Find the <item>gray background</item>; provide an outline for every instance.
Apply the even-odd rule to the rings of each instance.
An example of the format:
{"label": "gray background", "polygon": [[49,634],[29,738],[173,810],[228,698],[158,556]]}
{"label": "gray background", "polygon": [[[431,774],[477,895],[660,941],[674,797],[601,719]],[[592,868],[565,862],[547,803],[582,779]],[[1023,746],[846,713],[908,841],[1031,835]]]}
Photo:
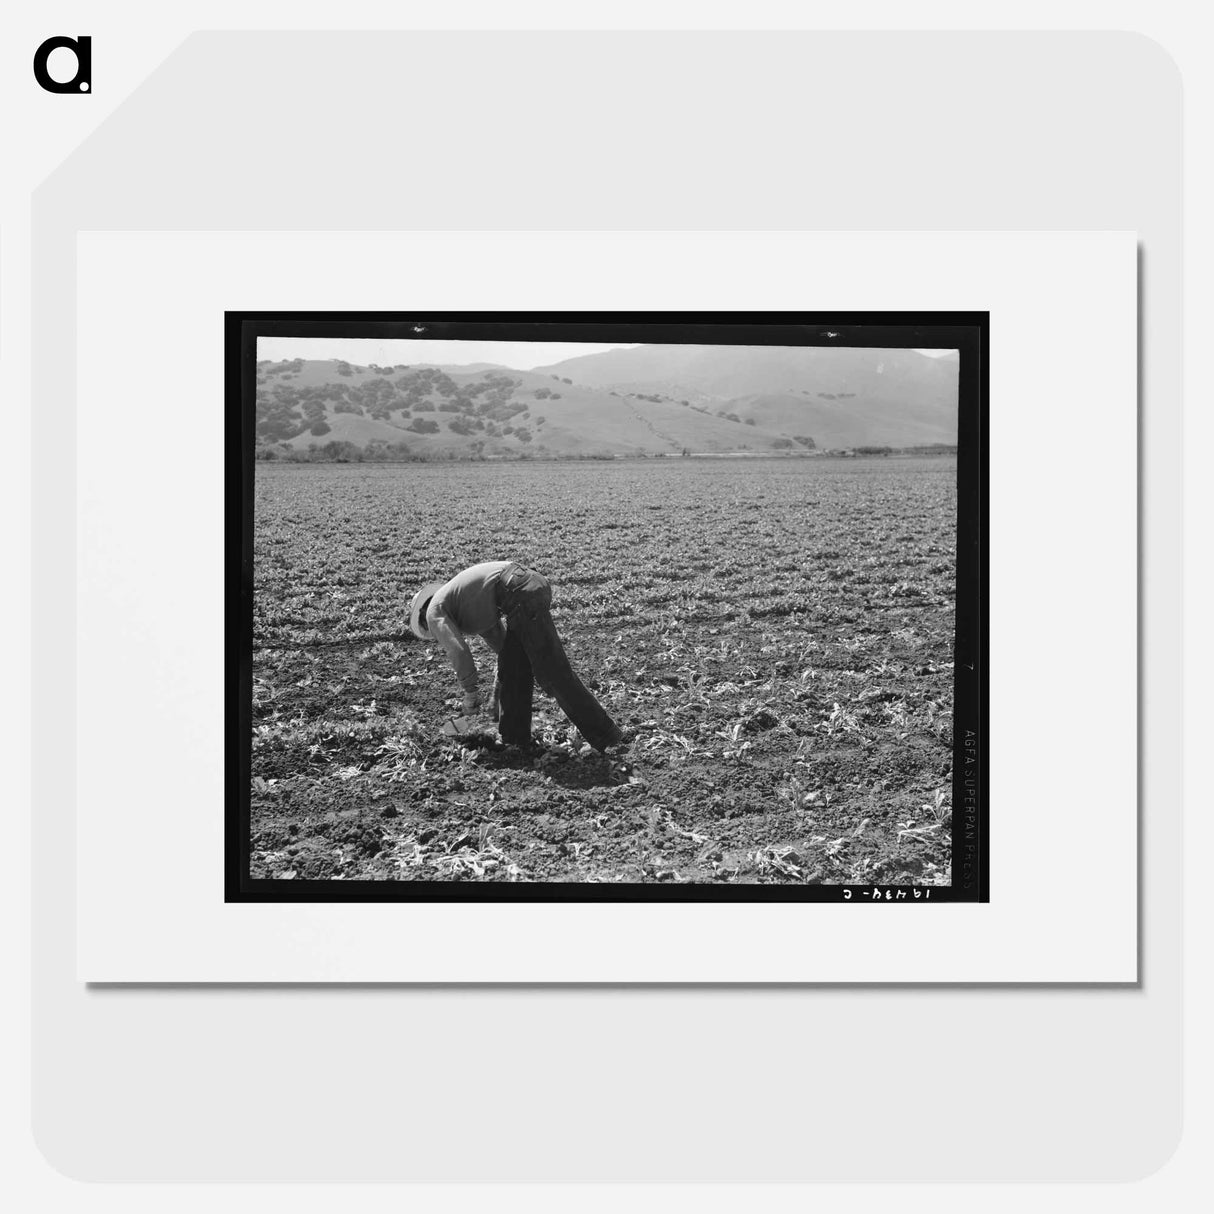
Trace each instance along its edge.
{"label": "gray background", "polygon": [[[1179,551],[1180,83],[1170,58],[1137,35],[439,34],[201,34],[190,39],[34,195],[35,784],[34,789],[34,1130],[41,1149],[62,1172],[86,1179],[551,1179],[555,1180],[1122,1179],[1148,1175],[1173,1151],[1180,1134]],[[1143,476],[1149,503],[1143,552],[1143,981],[1137,989],[401,989],[395,988],[85,989],[73,982],[72,733],[73,434],[62,423],[74,395],[74,233],[86,228],[355,228],[1137,229],[1143,242]],[[1030,881],[1071,881],[1078,897],[1100,897],[1099,875],[1084,872],[1082,857],[1046,854]],[[1051,692],[1061,715],[1082,704]]]}

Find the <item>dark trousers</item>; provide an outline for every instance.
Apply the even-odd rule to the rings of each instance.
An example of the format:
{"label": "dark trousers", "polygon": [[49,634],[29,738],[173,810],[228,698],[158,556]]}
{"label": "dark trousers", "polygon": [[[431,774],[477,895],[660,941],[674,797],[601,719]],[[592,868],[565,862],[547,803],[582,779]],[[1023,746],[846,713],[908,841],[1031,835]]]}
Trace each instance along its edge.
{"label": "dark trousers", "polygon": [[534,683],[553,696],[564,713],[594,748],[601,750],[620,741],[622,732],[573,671],[551,616],[551,586],[545,577],[521,566],[512,564],[498,579],[497,604],[506,618],[505,640],[498,658],[498,678],[500,686],[500,733],[504,743],[524,745],[530,743]]}

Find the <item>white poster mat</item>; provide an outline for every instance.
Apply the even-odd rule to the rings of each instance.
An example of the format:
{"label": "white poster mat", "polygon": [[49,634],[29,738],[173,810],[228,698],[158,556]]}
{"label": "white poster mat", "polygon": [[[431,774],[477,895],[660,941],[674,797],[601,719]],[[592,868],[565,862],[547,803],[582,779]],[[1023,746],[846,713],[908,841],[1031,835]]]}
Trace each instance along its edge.
{"label": "white poster mat", "polygon": [[[1137,976],[1136,371],[1136,243],[1132,233],[84,232],[78,236],[77,431],[78,978],[91,981],[928,982],[1134,982]],[[223,893],[224,648],[224,310],[990,311],[990,644],[991,902],[985,905],[715,904],[224,904]]]}

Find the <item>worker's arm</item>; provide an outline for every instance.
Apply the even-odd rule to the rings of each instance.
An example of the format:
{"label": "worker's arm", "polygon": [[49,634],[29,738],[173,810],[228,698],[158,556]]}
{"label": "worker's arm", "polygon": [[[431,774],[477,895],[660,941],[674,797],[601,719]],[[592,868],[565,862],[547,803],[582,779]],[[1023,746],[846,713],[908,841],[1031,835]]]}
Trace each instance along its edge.
{"label": "worker's arm", "polygon": [[[505,643],[505,629],[499,620],[492,629],[480,634],[493,652],[500,655]],[[490,711],[491,718],[496,721],[500,716],[500,677],[495,675]]]}
{"label": "worker's arm", "polygon": [[465,693],[465,707],[467,710],[468,698],[477,696],[478,676],[476,665],[470,649],[462,634],[444,615],[435,614],[427,620],[431,634],[439,641],[447,655]]}

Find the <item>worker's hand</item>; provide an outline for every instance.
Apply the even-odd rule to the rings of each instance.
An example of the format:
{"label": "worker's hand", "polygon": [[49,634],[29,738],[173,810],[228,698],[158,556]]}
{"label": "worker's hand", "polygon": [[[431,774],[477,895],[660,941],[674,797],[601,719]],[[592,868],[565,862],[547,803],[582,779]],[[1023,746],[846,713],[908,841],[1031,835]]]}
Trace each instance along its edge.
{"label": "worker's hand", "polygon": [[475,715],[479,712],[480,706],[480,698],[478,692],[464,692],[462,704],[464,715]]}
{"label": "worker's hand", "polygon": [[492,694],[491,711],[491,717],[494,722],[498,721],[500,717],[500,697],[501,687],[500,678],[495,677]]}

